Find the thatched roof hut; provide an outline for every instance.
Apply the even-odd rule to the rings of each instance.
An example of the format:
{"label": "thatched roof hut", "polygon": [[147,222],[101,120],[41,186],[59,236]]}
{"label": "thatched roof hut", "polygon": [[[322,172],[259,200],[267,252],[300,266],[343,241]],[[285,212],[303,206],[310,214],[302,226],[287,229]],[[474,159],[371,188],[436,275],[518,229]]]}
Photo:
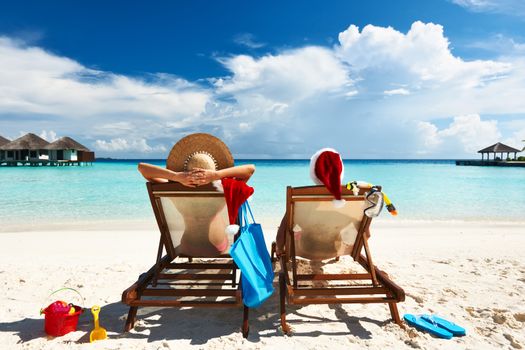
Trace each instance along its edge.
{"label": "thatched roof hut", "polygon": [[[80,165],[83,163],[92,163],[95,159],[95,154],[86,147],[69,137],[63,137],[51,143],[32,133],[29,133],[17,139],[12,141],[0,137],[0,165],[16,166],[21,162],[23,166],[28,164],[32,166],[41,165]],[[4,139],[6,144],[2,144]]]}
{"label": "thatched roof hut", "polygon": [[11,141],[5,138],[0,135],[0,147],[10,142]]}
{"label": "thatched roof hut", "polygon": [[508,159],[510,153],[514,153],[514,159],[516,158],[516,154],[522,151],[499,142],[495,144],[478,151],[478,153],[482,153],[482,160],[484,159],[484,155],[487,154],[487,160],[489,160],[490,154],[491,153],[493,153],[494,159],[496,159],[496,154],[499,153],[501,154],[501,159],[503,159],[503,153],[507,153],[507,157]]}
{"label": "thatched roof hut", "polygon": [[72,149],[79,151],[89,152],[89,149],[71,138],[66,136],[59,139],[51,143],[45,147],[45,149],[50,150],[74,150]]}
{"label": "thatched roof hut", "polygon": [[0,150],[39,150],[44,149],[50,143],[33,133],[29,133],[25,135],[12,141],[7,143],[0,147]]}
{"label": "thatched roof hut", "polygon": [[478,151],[478,153],[508,153],[506,152],[512,153],[516,152],[520,152],[522,151],[499,142],[495,144]]}

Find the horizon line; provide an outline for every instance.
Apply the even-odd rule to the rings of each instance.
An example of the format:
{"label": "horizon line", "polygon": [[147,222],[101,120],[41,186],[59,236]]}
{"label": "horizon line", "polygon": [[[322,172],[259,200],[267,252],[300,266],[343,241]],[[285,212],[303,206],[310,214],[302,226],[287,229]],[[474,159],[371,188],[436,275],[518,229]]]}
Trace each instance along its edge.
{"label": "horizon line", "polygon": [[[459,160],[477,160],[477,158],[463,158],[459,159],[455,158],[344,158],[343,161],[362,160],[430,160],[428,161],[437,160],[448,160],[452,161]],[[301,161],[305,160],[309,162],[310,158],[237,158],[234,160],[239,161],[252,160],[263,161],[267,160],[276,161],[295,161],[293,160]],[[126,160],[130,161],[135,160],[163,161],[167,160],[163,158],[122,158],[102,157],[98,157],[94,160]]]}

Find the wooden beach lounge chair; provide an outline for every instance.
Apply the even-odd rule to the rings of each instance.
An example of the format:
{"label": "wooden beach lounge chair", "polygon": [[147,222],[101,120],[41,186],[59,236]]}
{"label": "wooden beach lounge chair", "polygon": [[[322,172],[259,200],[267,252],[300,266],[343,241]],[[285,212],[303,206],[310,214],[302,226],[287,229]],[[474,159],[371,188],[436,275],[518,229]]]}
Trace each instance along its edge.
{"label": "wooden beach lounge chair", "polygon": [[[402,326],[397,307],[397,303],[405,300],[404,290],[390,280],[386,273],[378,269],[373,263],[367,240],[371,219],[364,214],[364,209],[368,207],[363,190],[355,197],[350,190],[342,187],[342,198],[346,200],[346,206],[337,209],[332,205],[333,195],[323,186],[309,186],[307,187],[288,187],[286,209],[287,223],[284,253],[280,254],[281,271],[279,276],[280,290],[280,316],[282,329],[286,333],[292,332],[286,321],[286,302],[297,305],[312,304],[369,303],[388,303],[393,321]],[[303,259],[318,261],[329,259],[338,259],[344,255],[350,255],[362,268],[362,272],[339,274],[330,274],[320,273],[306,274],[298,272],[298,260]]]}
{"label": "wooden beach lounge chair", "polygon": [[[148,271],[140,275],[140,279],[122,293],[122,302],[130,307],[124,331],[132,330],[136,318],[138,307],[189,307],[243,307],[241,291],[236,265],[228,254],[233,238],[224,231],[229,222],[224,194],[216,190],[211,184],[195,188],[185,187],[178,183],[146,183],[151,203],[160,232],[160,239],[156,262]],[[242,333],[245,338],[248,333],[248,308],[244,306],[243,312]]]}

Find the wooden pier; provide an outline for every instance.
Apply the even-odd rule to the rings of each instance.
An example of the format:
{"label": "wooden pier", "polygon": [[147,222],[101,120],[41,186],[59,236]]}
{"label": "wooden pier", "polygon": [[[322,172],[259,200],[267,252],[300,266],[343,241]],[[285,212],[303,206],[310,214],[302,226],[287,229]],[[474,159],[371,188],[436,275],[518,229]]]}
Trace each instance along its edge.
{"label": "wooden pier", "polygon": [[85,166],[92,165],[92,162],[79,161],[63,160],[54,161],[44,160],[13,161],[11,160],[8,161],[4,160],[0,160],[0,166],[14,167],[21,166],[29,166],[33,167],[44,166]]}
{"label": "wooden pier", "polygon": [[525,161],[514,161],[482,160],[456,160],[455,162],[457,166],[489,166],[510,167],[525,167]]}

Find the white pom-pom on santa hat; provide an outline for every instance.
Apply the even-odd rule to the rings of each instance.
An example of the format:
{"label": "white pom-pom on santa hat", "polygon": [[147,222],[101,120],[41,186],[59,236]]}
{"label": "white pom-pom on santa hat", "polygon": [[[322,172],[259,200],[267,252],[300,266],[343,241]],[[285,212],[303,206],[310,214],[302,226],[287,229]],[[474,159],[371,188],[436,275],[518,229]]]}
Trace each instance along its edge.
{"label": "white pom-pom on santa hat", "polygon": [[341,184],[344,174],[344,166],[340,154],[335,150],[331,148],[323,148],[315,153],[311,158],[310,165],[310,175],[315,184],[324,185],[327,189],[335,198],[332,202],[335,208],[341,208],[345,206],[345,200],[341,198],[342,193],[341,188]]}
{"label": "white pom-pom on santa hat", "polygon": [[240,227],[240,226],[236,224],[231,224],[233,225],[228,225],[225,229],[225,233],[230,235],[234,235],[239,231]]}
{"label": "white pom-pom on santa hat", "polygon": [[221,180],[214,180],[213,182],[212,180],[212,184],[217,190],[218,191],[222,193],[224,193],[224,190]]}
{"label": "white pom-pom on santa hat", "polygon": [[331,201],[334,207],[339,209],[344,207],[346,203],[346,200],[342,199],[335,199]]}
{"label": "white pom-pom on santa hat", "polygon": [[246,182],[232,178],[222,178],[220,182],[221,182],[225,200],[228,212],[228,220],[230,225],[226,226],[225,233],[232,235],[236,234],[239,230],[239,224],[238,212],[243,203],[254,193],[254,189],[246,184]]}

